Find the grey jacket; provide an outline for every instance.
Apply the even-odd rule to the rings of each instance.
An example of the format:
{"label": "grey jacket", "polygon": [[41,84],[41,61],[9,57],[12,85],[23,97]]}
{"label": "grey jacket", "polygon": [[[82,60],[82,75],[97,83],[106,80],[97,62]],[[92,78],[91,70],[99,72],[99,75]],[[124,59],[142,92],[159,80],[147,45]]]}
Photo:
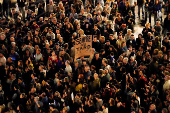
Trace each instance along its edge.
{"label": "grey jacket", "polygon": [[33,46],[29,47],[27,46],[29,45],[27,45],[23,47],[22,51],[25,51],[27,48],[32,55],[34,52],[34,47]]}

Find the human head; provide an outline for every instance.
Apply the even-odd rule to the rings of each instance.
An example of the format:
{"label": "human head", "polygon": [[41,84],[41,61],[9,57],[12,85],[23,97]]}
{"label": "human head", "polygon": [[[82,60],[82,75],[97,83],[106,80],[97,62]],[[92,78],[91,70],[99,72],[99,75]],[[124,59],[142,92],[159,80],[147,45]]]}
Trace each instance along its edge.
{"label": "human head", "polygon": [[98,27],[97,28],[97,24],[96,25],[95,23],[94,28],[96,31]]}
{"label": "human head", "polygon": [[123,59],[123,63],[126,64],[128,63],[128,58],[126,57]]}
{"label": "human head", "polygon": [[34,98],[34,102],[38,102],[39,101],[39,97],[37,96],[35,97]]}
{"label": "human head", "polygon": [[149,108],[151,111],[155,110],[156,108],[155,104],[151,104]]}

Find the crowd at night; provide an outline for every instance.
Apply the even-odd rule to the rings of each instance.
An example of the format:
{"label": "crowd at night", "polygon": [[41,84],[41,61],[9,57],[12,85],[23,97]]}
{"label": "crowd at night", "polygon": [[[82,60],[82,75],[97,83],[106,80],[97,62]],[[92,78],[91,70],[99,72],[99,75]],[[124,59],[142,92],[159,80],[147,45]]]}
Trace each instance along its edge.
{"label": "crowd at night", "polygon": [[[170,0],[116,0],[60,0],[17,0],[17,3],[13,7],[9,0],[4,0],[0,7],[0,113],[170,113]],[[77,48],[77,44],[83,44],[80,39],[86,40],[80,37],[93,37],[85,39],[93,46],[84,46],[84,48]],[[137,31],[134,26],[139,24],[144,29],[137,36],[133,34]],[[83,52],[78,57],[77,51],[81,51],[81,49],[86,49],[90,51],[90,54]]]}

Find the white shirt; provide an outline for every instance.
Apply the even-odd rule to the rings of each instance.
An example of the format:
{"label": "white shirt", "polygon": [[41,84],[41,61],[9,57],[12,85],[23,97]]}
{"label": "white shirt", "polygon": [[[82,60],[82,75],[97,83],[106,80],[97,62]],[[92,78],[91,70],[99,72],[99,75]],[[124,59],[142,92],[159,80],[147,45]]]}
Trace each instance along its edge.
{"label": "white shirt", "polygon": [[42,56],[41,52],[38,56],[37,52],[35,55],[35,60],[36,62],[40,60]]}
{"label": "white shirt", "polygon": [[108,113],[108,108],[107,108],[103,110],[103,113]]}
{"label": "white shirt", "polygon": [[67,73],[72,72],[72,67],[70,66],[66,67],[68,66],[66,66],[65,70]]}
{"label": "white shirt", "polygon": [[132,7],[136,4],[133,4],[138,1],[136,0],[128,0],[130,4],[130,7]]}

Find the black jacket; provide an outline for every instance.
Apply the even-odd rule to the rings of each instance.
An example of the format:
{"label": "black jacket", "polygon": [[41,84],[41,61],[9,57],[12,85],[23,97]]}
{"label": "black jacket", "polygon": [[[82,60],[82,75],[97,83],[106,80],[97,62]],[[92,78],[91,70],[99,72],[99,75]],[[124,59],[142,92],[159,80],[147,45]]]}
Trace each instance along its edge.
{"label": "black jacket", "polygon": [[19,7],[24,7],[25,5],[25,0],[17,0],[18,6]]}
{"label": "black jacket", "polygon": [[9,8],[8,7],[8,6],[10,2],[10,0],[3,0],[3,9]]}

